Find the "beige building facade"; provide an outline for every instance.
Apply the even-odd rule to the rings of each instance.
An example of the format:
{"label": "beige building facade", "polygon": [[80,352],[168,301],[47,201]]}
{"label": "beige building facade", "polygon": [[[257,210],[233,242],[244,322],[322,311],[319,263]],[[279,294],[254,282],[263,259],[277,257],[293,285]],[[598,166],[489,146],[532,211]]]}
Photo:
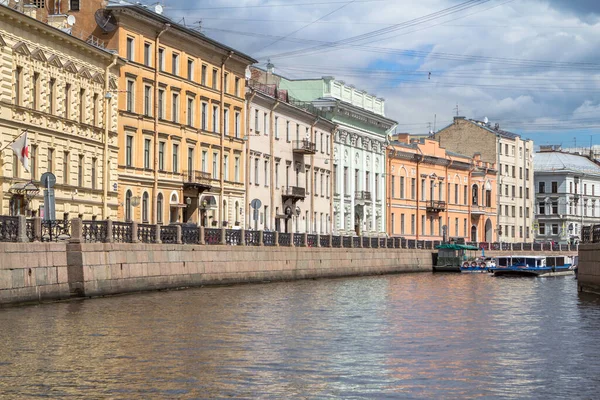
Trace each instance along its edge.
{"label": "beige building facade", "polygon": [[463,154],[480,154],[482,161],[497,165],[497,223],[494,234],[494,241],[507,242],[531,242],[534,238],[532,232],[534,220],[534,195],[533,140],[523,139],[520,135],[500,129],[499,125],[455,116],[453,123],[437,132],[434,137],[439,141],[441,147],[451,151]]}
{"label": "beige building facade", "polygon": [[247,195],[247,203],[255,199],[260,200],[261,207],[255,211],[251,206],[246,213],[249,227],[256,229],[274,230],[280,232],[308,233],[331,234],[331,214],[332,196],[331,189],[332,177],[331,168],[332,162],[331,139],[335,128],[334,124],[290,103],[287,91],[278,89],[275,85],[270,85],[256,81],[250,81],[247,97],[249,104],[248,160]]}
{"label": "beige building facade", "polygon": [[[57,218],[62,218],[64,213],[83,214],[83,218],[99,218],[116,217],[118,208],[117,191],[117,115],[116,102],[110,99],[111,93],[115,93],[121,61],[114,55],[33,18],[37,13],[24,13],[0,5],[0,73],[2,77],[0,88],[0,139],[4,150],[1,157],[0,196],[2,200],[2,215],[45,214],[40,177],[45,172],[52,172],[56,177],[55,193]],[[26,172],[8,145],[26,130],[28,137],[30,161],[30,172]]]}

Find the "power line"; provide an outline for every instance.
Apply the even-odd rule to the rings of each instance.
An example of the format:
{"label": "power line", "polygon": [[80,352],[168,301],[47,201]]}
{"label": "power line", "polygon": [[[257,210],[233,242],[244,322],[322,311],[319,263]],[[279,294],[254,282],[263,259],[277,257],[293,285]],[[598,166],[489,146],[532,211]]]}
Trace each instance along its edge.
{"label": "power line", "polygon": [[[347,3],[347,1],[321,1],[319,2],[297,3],[292,3],[288,2],[286,3],[264,4],[256,5],[234,6],[203,7],[195,8],[173,8],[169,7],[169,10],[187,11],[185,12],[194,11],[224,10],[227,9],[242,9],[263,8],[286,7],[308,6],[325,5]],[[381,2],[392,1],[396,1],[394,0],[357,0],[354,2],[361,3]]]}

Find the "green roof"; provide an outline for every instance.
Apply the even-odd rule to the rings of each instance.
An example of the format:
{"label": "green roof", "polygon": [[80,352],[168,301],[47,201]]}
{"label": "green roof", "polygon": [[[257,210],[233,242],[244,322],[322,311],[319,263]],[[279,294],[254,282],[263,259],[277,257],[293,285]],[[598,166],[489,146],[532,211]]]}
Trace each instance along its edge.
{"label": "green roof", "polygon": [[479,248],[474,246],[468,245],[449,243],[444,243],[439,245],[435,248],[440,249],[463,250],[479,250]]}

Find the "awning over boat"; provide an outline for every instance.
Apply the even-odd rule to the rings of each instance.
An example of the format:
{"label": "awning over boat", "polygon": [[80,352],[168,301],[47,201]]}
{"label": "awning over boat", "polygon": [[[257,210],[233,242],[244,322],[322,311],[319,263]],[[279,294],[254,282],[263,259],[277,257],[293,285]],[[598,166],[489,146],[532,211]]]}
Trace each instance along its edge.
{"label": "awning over boat", "polygon": [[479,248],[474,246],[462,244],[446,243],[444,243],[437,246],[436,245],[436,249],[441,249],[460,250],[480,250]]}

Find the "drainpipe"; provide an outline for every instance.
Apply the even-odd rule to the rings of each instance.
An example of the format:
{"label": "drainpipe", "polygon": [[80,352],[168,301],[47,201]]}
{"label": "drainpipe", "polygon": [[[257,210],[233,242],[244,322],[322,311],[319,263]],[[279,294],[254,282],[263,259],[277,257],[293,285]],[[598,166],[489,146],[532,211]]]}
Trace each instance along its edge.
{"label": "drainpipe", "polygon": [[[310,219],[311,223],[309,228],[311,227],[315,227],[314,214],[315,209],[314,204],[315,190],[317,183],[314,177],[315,170],[314,159],[314,153],[311,157],[311,162],[312,186],[311,190]],[[315,149],[316,147],[316,136],[314,130],[315,125],[317,124],[320,118],[317,116],[311,125],[311,129],[310,134],[312,139],[312,143],[315,143]],[[308,233],[309,229],[305,232]]]}
{"label": "drainpipe", "polygon": [[103,198],[102,219],[106,220],[108,217],[108,191],[109,179],[108,175],[109,161],[109,118],[108,120],[110,100],[111,98],[109,91],[110,69],[115,66],[118,60],[118,55],[114,53],[111,63],[105,68],[104,85],[104,119],[104,135],[103,142],[104,140],[103,157]]}
{"label": "drainpipe", "polygon": [[335,193],[334,193],[336,182],[335,182],[338,178],[337,173],[334,177],[334,152],[335,136],[337,133],[340,125],[335,125],[331,131],[330,140],[330,173],[332,178],[330,181],[330,210],[329,216],[330,220],[329,222],[330,228],[329,233],[332,234],[334,233],[334,200]]}
{"label": "drainpipe", "polygon": [[225,102],[224,104],[225,88],[225,65],[228,60],[232,57],[234,52],[230,50],[227,56],[223,57],[221,67],[221,74],[220,81],[221,79],[220,96],[220,143],[221,153],[219,170],[220,168],[220,204],[218,205],[218,209],[221,210],[220,215],[222,219],[221,222],[224,222],[225,215],[225,210],[223,210],[224,192],[224,177],[225,173],[224,168],[224,146],[225,134],[224,129],[225,125],[224,116]]}
{"label": "drainpipe", "polygon": [[153,164],[154,178],[152,202],[152,208],[151,219],[152,223],[156,223],[158,211],[157,209],[158,187],[158,178],[159,170],[158,162],[159,134],[158,136],[159,111],[158,106],[159,84],[158,80],[159,76],[159,52],[160,38],[164,32],[165,32],[170,28],[171,24],[165,24],[162,29],[157,35],[155,41],[155,51],[154,82],[154,152],[153,150],[154,155]]}
{"label": "drainpipe", "polygon": [[249,184],[250,172],[250,128],[249,130],[250,123],[251,105],[256,93],[255,89],[250,88],[249,97],[247,94],[246,107],[246,117],[245,154],[245,184],[245,193],[246,197],[245,202],[245,219],[248,224],[244,229],[251,229],[250,208],[250,197],[251,197],[249,192],[250,188]]}
{"label": "drainpipe", "polygon": [[[270,170],[270,204],[269,227],[274,230],[275,224],[275,206],[274,208],[275,200],[275,179],[274,175],[275,163],[275,152],[274,148],[275,140],[274,113],[280,102],[279,100],[276,100],[270,111],[270,136],[269,140],[270,144],[270,153],[271,157],[269,170]],[[265,215],[265,219],[268,217]]]}

